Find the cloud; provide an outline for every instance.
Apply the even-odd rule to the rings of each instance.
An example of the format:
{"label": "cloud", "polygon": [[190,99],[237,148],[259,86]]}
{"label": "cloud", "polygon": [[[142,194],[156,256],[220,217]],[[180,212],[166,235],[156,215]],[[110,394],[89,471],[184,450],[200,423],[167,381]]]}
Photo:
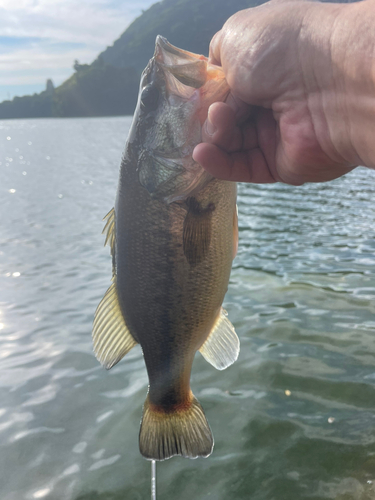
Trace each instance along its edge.
{"label": "cloud", "polygon": [[72,73],[73,60],[77,59],[82,63],[91,63],[99,53],[114,42],[134,19],[141,14],[142,9],[146,9],[155,1],[151,0],[79,0],[0,0],[0,85],[43,84],[48,77],[56,78],[55,84],[59,84]]}
{"label": "cloud", "polygon": [[17,47],[6,52],[0,53],[0,85],[18,85],[35,83],[45,84],[47,78],[52,78],[57,86],[73,73],[73,63],[75,59],[81,61],[92,61],[97,55],[97,49],[83,44],[72,44],[68,42],[55,43],[48,40],[31,43],[25,46]]}
{"label": "cloud", "polygon": [[73,73],[73,63],[74,59],[82,60],[90,60],[94,58],[97,53],[86,48],[70,50],[62,50],[59,52],[46,50],[44,46],[34,48],[19,50],[0,56],[0,85],[15,85],[35,83],[45,83],[47,78],[53,78],[56,84],[59,84],[71,74]]}
{"label": "cloud", "polygon": [[85,43],[102,48],[107,44],[111,44],[126,28],[134,18],[141,13],[141,9],[147,7],[154,2],[148,0],[115,2],[107,0],[82,0],[78,2],[74,0],[0,0],[0,36],[17,37],[33,37],[53,39],[61,41],[78,42]]}

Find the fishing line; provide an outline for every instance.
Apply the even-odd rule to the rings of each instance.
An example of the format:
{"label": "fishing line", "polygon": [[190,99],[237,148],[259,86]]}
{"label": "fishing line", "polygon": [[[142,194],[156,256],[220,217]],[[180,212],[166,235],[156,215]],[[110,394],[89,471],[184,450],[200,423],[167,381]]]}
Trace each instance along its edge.
{"label": "fishing line", "polygon": [[151,500],[156,500],[156,462],[157,461],[153,460],[151,462]]}

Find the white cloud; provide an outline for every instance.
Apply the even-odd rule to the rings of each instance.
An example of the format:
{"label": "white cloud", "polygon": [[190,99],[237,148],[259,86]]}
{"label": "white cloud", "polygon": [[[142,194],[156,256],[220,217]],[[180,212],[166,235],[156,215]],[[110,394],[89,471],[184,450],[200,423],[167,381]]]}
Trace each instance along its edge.
{"label": "white cloud", "polygon": [[17,85],[35,83],[45,83],[47,78],[53,78],[56,85],[58,85],[73,73],[73,63],[74,59],[82,60],[91,60],[95,58],[97,52],[84,48],[79,50],[63,51],[60,53],[48,52],[39,47],[38,48],[24,49],[0,56],[0,85]]}
{"label": "white cloud", "polygon": [[126,28],[135,17],[141,13],[141,8],[151,5],[153,1],[124,1],[116,4],[107,0],[83,0],[79,2],[72,0],[0,0],[0,36],[25,37],[38,37],[52,39],[60,41],[79,42],[88,44],[103,48],[114,41]]}
{"label": "white cloud", "polygon": [[[78,59],[82,63],[91,63],[100,52],[113,43],[136,17],[141,14],[141,9],[146,9],[155,1],[149,0],[0,0],[0,85],[10,85],[36,83],[44,83],[47,78],[60,74],[60,78],[65,79],[68,68],[72,68],[74,59]],[[1,37],[7,37],[7,43],[1,47]],[[62,81],[56,81],[57,86]]]}

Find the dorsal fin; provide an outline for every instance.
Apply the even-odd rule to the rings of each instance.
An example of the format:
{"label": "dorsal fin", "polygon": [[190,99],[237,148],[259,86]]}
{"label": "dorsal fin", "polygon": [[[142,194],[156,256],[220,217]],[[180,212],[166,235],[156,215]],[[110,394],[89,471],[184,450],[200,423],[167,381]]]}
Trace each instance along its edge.
{"label": "dorsal fin", "polygon": [[114,276],[116,267],[115,260],[115,244],[116,240],[115,223],[115,211],[113,207],[106,215],[102,220],[107,220],[104,227],[102,233],[103,234],[105,233],[106,237],[104,245],[105,247],[108,243],[111,251],[112,261],[112,275]]}
{"label": "dorsal fin", "polygon": [[213,327],[208,338],[199,350],[206,360],[218,370],[223,370],[235,362],[238,356],[240,349],[240,342],[233,326],[227,317],[226,311],[222,308],[220,314]]}
{"label": "dorsal fin", "polygon": [[115,239],[115,211],[113,207],[105,216],[102,220],[106,220],[106,222],[102,232],[102,234],[106,233],[106,237],[104,245],[105,246],[106,246],[108,242],[111,248],[111,252],[114,245]]}
{"label": "dorsal fin", "polygon": [[110,369],[118,362],[137,344],[127,327],[119,304],[115,281],[107,291],[98,306],[95,315],[92,334],[93,338],[94,351],[97,358],[106,369]]}

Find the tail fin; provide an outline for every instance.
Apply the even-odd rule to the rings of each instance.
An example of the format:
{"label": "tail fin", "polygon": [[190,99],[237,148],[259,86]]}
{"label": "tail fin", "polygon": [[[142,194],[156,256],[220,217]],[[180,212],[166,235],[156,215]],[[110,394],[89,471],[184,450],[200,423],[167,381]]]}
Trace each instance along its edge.
{"label": "tail fin", "polygon": [[141,454],[147,459],[152,460],[164,460],[174,456],[179,455],[187,458],[208,457],[212,452],[214,443],[212,433],[202,408],[200,404],[194,396],[188,405],[173,412],[168,413],[150,404],[148,396],[147,397],[144,406],[139,439],[139,445]]}

